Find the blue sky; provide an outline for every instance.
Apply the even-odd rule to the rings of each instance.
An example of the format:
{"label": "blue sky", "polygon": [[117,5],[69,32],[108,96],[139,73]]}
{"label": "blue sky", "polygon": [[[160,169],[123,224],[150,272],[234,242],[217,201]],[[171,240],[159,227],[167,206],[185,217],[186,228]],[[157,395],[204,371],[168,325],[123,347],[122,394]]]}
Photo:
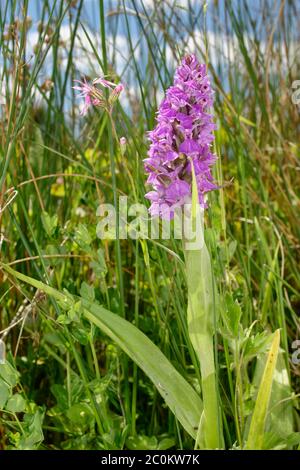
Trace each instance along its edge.
{"label": "blue sky", "polygon": [[[198,17],[205,0],[164,0],[163,3],[167,9],[167,5],[176,5],[183,17],[192,14]],[[99,0],[83,0],[83,9],[84,15],[93,28],[99,29]],[[249,11],[254,20],[259,24],[262,20],[261,11],[261,0],[248,0],[245,2],[241,0],[230,0],[234,10],[240,9],[244,9],[243,4],[246,4]],[[44,0],[29,0],[29,14],[35,22],[39,21],[41,8]],[[213,30],[214,26],[215,18],[212,14],[213,4],[213,0],[207,0],[207,13],[206,17],[208,30]],[[144,5],[148,12],[150,13],[153,7],[158,0],[134,0],[137,7],[142,13]],[[106,13],[117,9],[118,5],[122,5],[122,0],[104,0],[104,5]],[[270,5],[268,9],[275,17],[277,13],[280,4],[280,0],[265,1],[265,5]],[[224,8],[225,0],[219,1],[220,7],[218,21],[224,22]],[[126,8],[133,10],[134,6],[131,0],[124,1]],[[125,33],[125,26],[121,20],[120,27]],[[300,5],[300,0],[294,0],[294,3]],[[53,5],[53,0],[49,3]],[[201,17],[198,22],[201,23]]]}
{"label": "blue sky", "polygon": [[[207,28],[210,54],[210,60],[214,66],[222,64],[218,69],[219,77],[226,88],[226,67],[229,67],[232,60],[240,60],[234,51],[236,38],[233,34],[224,41],[223,32],[225,23],[224,18],[224,8],[225,0],[219,0],[220,9],[216,18],[216,11],[213,7],[213,0],[207,0],[206,24]],[[115,69],[127,86],[135,93],[137,88],[134,84],[135,72],[128,67],[124,76],[123,72],[130,55],[125,16],[120,14],[118,20]],[[204,14],[202,14],[203,0],[163,0],[164,8],[168,11],[168,4],[177,5],[176,10],[183,24],[187,23],[194,17],[194,25],[193,30],[196,35],[196,41],[203,47]],[[90,73],[101,74],[98,63],[95,59],[94,54],[82,29],[79,27],[76,42],[77,51],[74,57],[75,63],[79,74],[84,75]],[[101,48],[99,21],[99,0],[83,0],[82,18],[95,45],[96,49],[100,52]],[[263,25],[263,17],[260,10],[261,0],[232,0],[231,4],[236,11],[245,3],[253,19],[259,35],[260,41],[266,41],[270,24]],[[29,0],[29,7],[28,14],[32,19],[32,26],[28,38],[27,53],[29,62],[34,46],[38,39],[37,26],[40,20],[40,15],[44,0]],[[107,15],[117,11],[118,5],[122,6],[122,0],[104,0],[106,18],[107,40],[107,49],[111,58],[114,49],[110,32],[111,28],[114,28],[117,15]],[[144,38],[137,47],[135,54],[141,73],[146,75],[146,68],[148,49]],[[155,2],[151,0],[125,0],[126,10],[134,12],[134,3],[141,13],[144,5],[148,14],[151,16]],[[130,23],[130,34],[133,42],[137,42],[141,32],[141,28],[136,17],[132,15],[127,15]],[[68,15],[60,28],[61,39],[65,40],[65,52],[62,47],[62,57],[67,57],[67,52],[69,41]],[[41,82],[51,73],[52,64],[50,52],[40,77]],[[281,0],[265,0],[263,5],[270,6],[275,19]],[[193,49],[195,42],[190,41],[187,30],[182,26],[182,34],[187,41],[186,50]],[[171,72],[175,64],[170,49],[167,50],[168,66]],[[232,47],[227,56],[223,45],[226,41]],[[300,6],[300,0],[294,0],[296,5]],[[179,39],[177,45],[180,50],[181,44]],[[65,67],[64,58],[60,66]],[[221,73],[224,66],[225,73]],[[20,8],[23,2],[19,1]],[[55,17],[60,13],[56,11]],[[289,28],[294,27],[290,23]],[[53,5],[54,0],[49,2]],[[177,34],[173,34],[174,39]],[[62,2],[58,1],[58,5]]]}

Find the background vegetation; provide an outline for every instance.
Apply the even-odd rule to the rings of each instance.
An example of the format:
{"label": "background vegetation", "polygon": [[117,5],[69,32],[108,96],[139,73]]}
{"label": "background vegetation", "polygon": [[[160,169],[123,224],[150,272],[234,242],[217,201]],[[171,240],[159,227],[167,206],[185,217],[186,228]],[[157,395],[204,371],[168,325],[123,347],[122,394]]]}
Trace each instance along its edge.
{"label": "background vegetation", "polygon": [[[219,293],[221,309],[217,324],[218,382],[226,449],[243,447],[273,332],[280,328],[281,342],[263,444],[264,448],[296,448],[299,443],[299,365],[292,363],[293,343],[299,335],[299,126],[299,108],[291,99],[293,81],[299,78],[299,1],[137,1],[16,1],[2,0],[0,11],[0,78],[1,82],[0,127],[0,198],[1,262],[24,274],[69,293],[93,300],[133,323],[151,339],[199,394],[200,371],[186,329],[186,283],[181,261],[183,251],[179,241],[100,241],[96,236],[96,209],[100,202],[113,202],[118,195],[127,195],[130,202],[144,202],[145,179],[142,161],[147,151],[146,131],[155,126],[155,112],[182,54],[193,51],[207,64],[215,92],[216,148],[219,157],[214,176],[222,188],[210,195],[206,234]],[[3,270],[0,274],[0,330],[7,349],[7,363],[0,366],[0,448],[79,449],[142,449],[193,448],[194,443],[165,404],[153,383],[106,334],[82,317],[75,307],[66,313],[61,304]],[[106,114],[97,108],[81,119],[71,81],[84,75],[94,78],[103,74],[126,85],[123,98],[114,108],[113,119],[118,138],[125,136],[128,142],[123,153]]]}

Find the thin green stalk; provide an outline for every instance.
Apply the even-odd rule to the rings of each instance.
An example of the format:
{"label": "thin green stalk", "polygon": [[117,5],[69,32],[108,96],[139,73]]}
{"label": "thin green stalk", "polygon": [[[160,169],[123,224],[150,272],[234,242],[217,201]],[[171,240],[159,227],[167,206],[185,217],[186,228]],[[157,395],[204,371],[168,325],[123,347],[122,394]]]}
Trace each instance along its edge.
{"label": "thin green stalk", "polygon": [[204,238],[204,227],[203,214],[198,203],[198,194],[195,173],[192,167],[192,211],[189,223],[194,235],[192,239],[193,245],[187,243],[187,238],[184,242],[184,248],[188,293],[188,300],[187,319],[190,338],[199,360],[201,372],[201,381],[203,404],[203,412],[198,432],[199,438],[199,444],[201,448],[212,449],[221,448],[223,443],[216,376],[215,353],[214,337],[216,332],[216,294],[210,257]]}
{"label": "thin green stalk", "polygon": [[203,248],[204,252],[198,251],[185,251],[188,288],[188,324],[190,337],[194,348],[198,356],[201,373],[201,383],[203,403],[203,420],[200,429],[200,436],[199,443],[202,448],[214,449],[222,447],[222,438],[220,435],[220,421],[217,388],[216,383],[216,373],[214,353],[214,338],[211,321],[212,309],[212,285],[210,268],[209,266],[210,262],[208,252],[204,254],[206,250]]}
{"label": "thin green stalk", "polygon": [[[132,393],[131,416],[132,414],[131,421],[131,430],[133,436],[136,432],[136,428],[137,406],[137,399],[138,377],[138,369],[136,363],[133,366],[133,382]],[[138,327],[139,319],[139,242],[140,241],[136,240],[135,247],[135,317],[134,315],[135,321],[135,326]]]}
{"label": "thin green stalk", "polygon": [[86,370],[82,359],[75,346],[69,331],[65,328],[65,334],[67,335],[70,346],[79,371],[80,375],[85,386],[86,391],[91,403],[94,413],[95,418],[100,434],[104,434],[106,426],[106,422],[101,412],[94,395],[89,386]]}

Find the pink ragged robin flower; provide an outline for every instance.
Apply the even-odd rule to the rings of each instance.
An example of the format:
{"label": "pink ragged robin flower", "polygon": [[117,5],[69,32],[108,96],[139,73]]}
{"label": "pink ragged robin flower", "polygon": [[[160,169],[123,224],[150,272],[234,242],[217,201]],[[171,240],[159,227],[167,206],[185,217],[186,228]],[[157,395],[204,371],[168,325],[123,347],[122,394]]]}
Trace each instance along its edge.
{"label": "pink ragged robin flower", "polygon": [[[102,77],[94,79],[92,83],[89,83],[84,77],[83,81],[77,80],[73,81],[79,84],[73,87],[73,89],[80,91],[79,97],[84,98],[84,105],[80,113],[82,115],[86,114],[90,106],[94,106],[99,107],[106,108],[110,107],[113,103],[117,99],[124,88],[122,84],[115,84],[109,81]],[[104,91],[95,85],[99,85],[103,87],[109,89],[110,93],[107,101]]]}

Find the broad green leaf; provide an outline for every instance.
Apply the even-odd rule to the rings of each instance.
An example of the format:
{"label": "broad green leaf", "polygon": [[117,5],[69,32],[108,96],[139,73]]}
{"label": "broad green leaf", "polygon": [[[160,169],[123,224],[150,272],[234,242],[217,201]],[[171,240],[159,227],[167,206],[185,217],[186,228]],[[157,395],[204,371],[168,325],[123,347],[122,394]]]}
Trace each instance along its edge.
{"label": "broad green leaf", "polygon": [[279,351],[276,367],[274,374],[272,390],[269,408],[269,414],[270,428],[280,429],[280,434],[286,437],[292,434],[294,429],[293,406],[292,395],[288,373],[284,357],[284,353]]}
{"label": "broad green leaf", "polygon": [[[269,446],[270,442],[268,440],[267,435],[277,436],[277,441],[286,444],[282,447],[287,449],[288,443],[288,437],[292,435],[294,427],[293,410],[293,404],[292,395],[289,378],[284,358],[284,353],[279,350],[276,366],[274,373],[272,389],[269,406],[269,410],[267,416],[265,428],[266,432],[264,440],[264,449],[273,448]],[[253,381],[253,385],[258,387],[262,377],[266,362],[265,355],[259,355],[257,359],[257,364]]]}
{"label": "broad green leaf", "polygon": [[197,235],[201,241],[201,245],[199,249],[185,249],[186,270],[188,289],[188,324],[190,337],[195,350],[197,351],[201,348],[202,336],[207,334],[211,335],[213,331],[214,305],[214,292],[210,256],[204,240],[204,230],[202,216],[199,210],[197,186],[194,170],[192,167],[192,213],[190,222],[194,232],[197,226],[197,222],[202,233]]}
{"label": "broad green leaf", "polygon": [[[81,299],[82,306],[84,310],[84,316],[97,326],[112,339],[113,339],[144,372],[150,378],[165,401],[178,420],[189,434],[195,439],[201,415],[203,409],[201,399],[193,388],[179,373],[154,343],[143,333],[137,328],[125,319],[94,303],[89,302],[85,299]],[[72,302],[70,294],[66,295],[43,283],[11,269],[9,266],[2,264],[3,269],[20,280],[39,289],[52,296],[61,302]]]}
{"label": "broad green leaf", "polygon": [[253,413],[251,420],[249,432],[246,447],[248,449],[255,450],[259,450],[263,448],[264,434],[267,415],[270,399],[272,388],[272,386],[277,359],[280,342],[280,330],[276,330],[274,334],[274,339],[273,339],[259,388]]}
{"label": "broad green leaf", "polygon": [[146,374],[153,382],[169,407],[186,430],[192,437],[196,437],[196,433],[199,423],[202,410],[202,404],[200,399],[196,392],[171,364],[157,346],[153,344],[146,335],[129,322],[98,305],[94,304],[82,299],[82,305],[85,310],[83,315],[97,326],[117,343],[128,355]]}

